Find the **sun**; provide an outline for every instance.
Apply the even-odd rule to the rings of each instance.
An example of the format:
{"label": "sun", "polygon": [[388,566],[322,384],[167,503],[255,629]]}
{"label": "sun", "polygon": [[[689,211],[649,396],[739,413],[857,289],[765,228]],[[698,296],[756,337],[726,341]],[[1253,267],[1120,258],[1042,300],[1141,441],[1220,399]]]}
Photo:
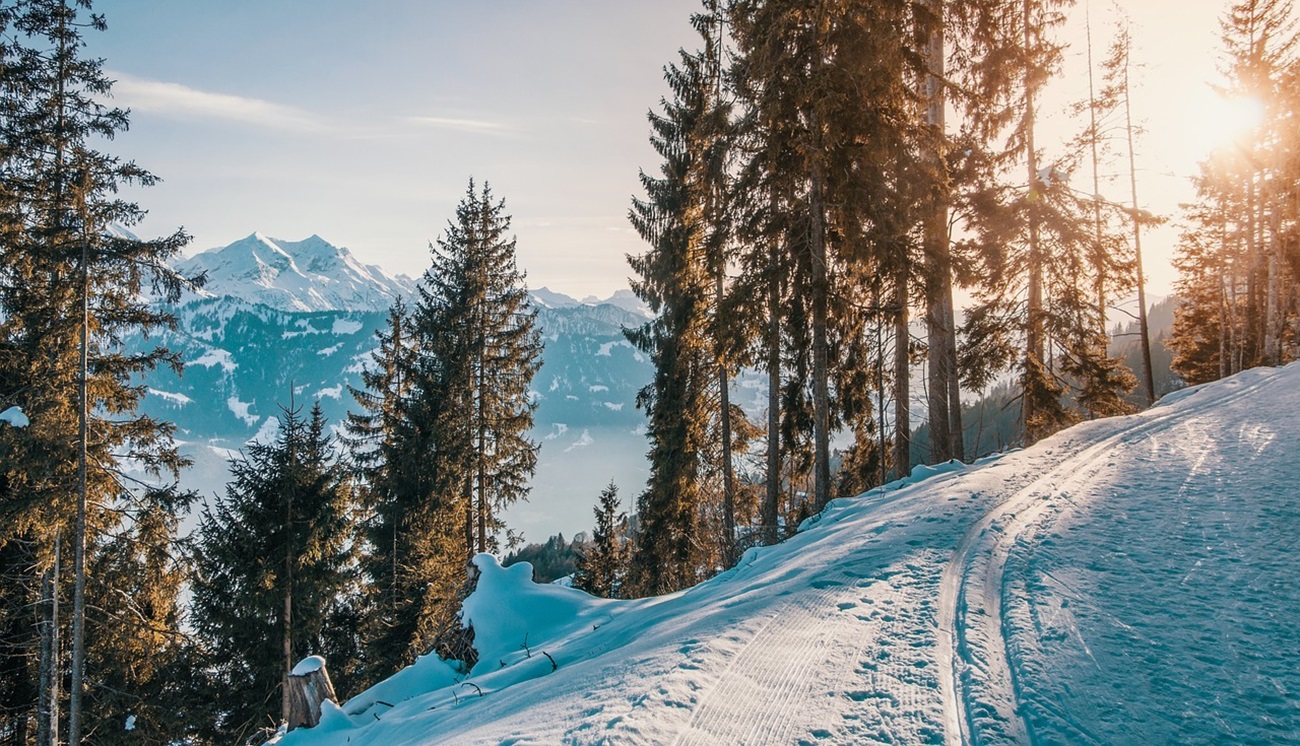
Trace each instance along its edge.
{"label": "sun", "polygon": [[1264,122],[1265,108],[1261,100],[1253,96],[1241,95],[1214,95],[1207,98],[1205,105],[1199,108],[1194,121],[1186,121],[1187,133],[1196,142],[1198,152],[1205,154],[1245,145]]}

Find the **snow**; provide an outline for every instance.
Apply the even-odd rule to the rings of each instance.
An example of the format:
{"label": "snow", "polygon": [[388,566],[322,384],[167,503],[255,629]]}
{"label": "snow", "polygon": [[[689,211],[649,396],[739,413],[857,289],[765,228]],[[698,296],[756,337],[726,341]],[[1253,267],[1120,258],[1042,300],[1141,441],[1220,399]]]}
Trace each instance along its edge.
{"label": "snow", "polygon": [[231,372],[237,368],[238,364],[233,361],[230,351],[221,349],[213,348],[206,351],[203,355],[196,359],[186,363],[186,365],[195,365],[210,368],[214,366],[219,366],[227,373]]}
{"label": "snow", "polygon": [[280,423],[277,417],[273,416],[267,416],[263,422],[257,433],[247,441],[250,444],[259,444],[266,445],[274,442],[279,432],[280,427]]}
{"label": "snow", "polygon": [[632,347],[631,343],[626,340],[617,340],[604,343],[602,343],[595,354],[595,356],[602,357],[611,357],[613,348],[616,347],[625,347],[631,349]]}
{"label": "snow", "polygon": [[[411,295],[415,283],[405,275],[390,276],[377,266],[361,264],[346,248],[334,246],[315,234],[301,241],[285,241],[256,232],[227,246],[211,249],[175,263],[178,271],[189,276],[205,271],[208,279],[203,290],[203,297],[232,297],[284,311],[370,311],[387,309],[396,298]],[[355,330],[334,333],[352,334]]]}
{"label": "snow", "polygon": [[236,417],[244,421],[250,427],[256,425],[259,420],[259,416],[251,413],[251,408],[254,403],[240,401],[237,395],[233,394],[226,401],[227,407]]}
{"label": "snow", "polygon": [[319,399],[327,397],[337,400],[341,399],[343,392],[343,384],[337,384],[334,386],[320,389],[315,393],[314,398]]}
{"label": "snow", "polygon": [[290,676],[303,676],[319,670],[326,665],[324,658],[318,655],[313,655],[305,658],[296,664],[291,670]]}
{"label": "snow", "polygon": [[362,322],[351,319],[340,318],[333,321],[332,332],[335,335],[351,335],[360,331],[365,327]]}
{"label": "snow", "polygon": [[149,388],[148,393],[172,404],[179,406],[183,406],[193,403],[192,399],[184,394]]}
{"label": "snow", "polygon": [[12,406],[0,413],[0,423],[6,423],[15,428],[22,428],[27,427],[31,422],[19,406]]}
{"label": "snow", "polygon": [[578,438],[571,443],[565,450],[565,452],[569,452],[577,448],[589,447],[594,441],[588,429],[584,429]]}
{"label": "snow", "polygon": [[1300,483],[1295,478],[1295,443],[1300,442],[1300,364],[1282,369],[1257,370],[1187,391],[1142,414],[1085,423],[1028,448],[965,465],[941,464],[854,498],[836,500],[782,545],[747,550],[736,567],[689,590],[648,600],[604,601],[558,585],[533,585],[526,565],[503,568],[491,556],[478,556],[479,585],[465,603],[464,620],[473,624],[480,662],[468,673],[429,657],[333,710],[325,726],[288,733],[282,744],[665,743],[1070,743],[1284,743],[1300,741],[1300,587],[1295,581],[1294,552],[1300,532]]}

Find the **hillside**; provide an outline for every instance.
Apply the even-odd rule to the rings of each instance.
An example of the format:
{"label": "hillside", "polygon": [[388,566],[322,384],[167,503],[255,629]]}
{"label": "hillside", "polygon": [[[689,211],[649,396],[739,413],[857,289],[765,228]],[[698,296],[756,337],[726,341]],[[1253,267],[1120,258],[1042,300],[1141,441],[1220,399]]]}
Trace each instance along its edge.
{"label": "hillside", "polygon": [[1178,392],[1142,414],[1081,424],[1031,447],[967,466],[933,469],[855,498],[838,500],[783,545],[749,551],[736,568],[682,593],[634,601],[600,601],[569,589],[531,584],[523,564],[504,571],[486,554],[477,560],[484,576],[465,613],[475,628],[481,662],[465,677],[430,657],[329,713],[321,726],[285,735],[284,746],[337,744],[554,743],[1285,743],[1300,739],[1300,596],[1290,552],[1300,531],[1294,448],[1300,437],[1300,366],[1252,370],[1224,381]]}

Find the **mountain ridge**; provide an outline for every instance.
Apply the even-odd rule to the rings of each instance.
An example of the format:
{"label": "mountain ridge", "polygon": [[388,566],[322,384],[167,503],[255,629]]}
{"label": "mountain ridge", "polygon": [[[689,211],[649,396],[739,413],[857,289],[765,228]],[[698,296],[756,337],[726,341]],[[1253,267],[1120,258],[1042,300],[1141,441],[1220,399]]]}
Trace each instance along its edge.
{"label": "mountain ridge", "polygon": [[[397,298],[411,298],[415,293],[417,280],[403,274],[391,274],[378,265],[362,263],[348,248],[336,245],[316,234],[294,241],[271,237],[259,231],[224,246],[212,248],[173,262],[173,268],[187,276],[203,274],[208,278],[202,288],[187,295],[184,300],[227,297],[264,305],[276,310],[298,312],[341,311],[366,312],[387,310]],[[627,288],[617,290],[608,298],[589,296],[581,300],[546,287],[529,291],[537,308],[557,309],[611,305],[644,318],[650,318],[654,314]]]}

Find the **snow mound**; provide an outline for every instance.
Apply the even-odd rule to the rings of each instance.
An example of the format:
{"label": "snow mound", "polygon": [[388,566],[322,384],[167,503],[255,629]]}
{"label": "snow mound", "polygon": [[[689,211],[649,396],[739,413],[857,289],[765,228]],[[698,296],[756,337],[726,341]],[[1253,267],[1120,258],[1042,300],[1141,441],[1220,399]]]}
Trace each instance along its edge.
{"label": "snow mound", "polygon": [[547,645],[560,641],[578,631],[591,628],[594,620],[606,618],[612,601],[597,599],[583,592],[553,584],[537,584],[532,581],[533,570],[530,563],[520,562],[505,568],[492,554],[479,554],[472,560],[479,573],[476,589],[464,602],[461,623],[474,629],[474,646],[480,659],[471,674],[475,675],[505,667],[536,655],[543,655]]}

